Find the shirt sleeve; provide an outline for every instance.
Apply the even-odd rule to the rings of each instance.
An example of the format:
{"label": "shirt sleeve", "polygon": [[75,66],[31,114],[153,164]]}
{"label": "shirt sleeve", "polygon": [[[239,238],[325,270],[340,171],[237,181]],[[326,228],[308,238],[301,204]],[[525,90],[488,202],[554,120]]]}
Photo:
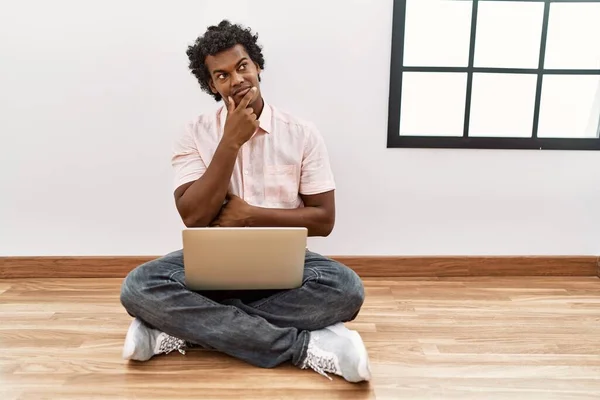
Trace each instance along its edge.
{"label": "shirt sleeve", "polygon": [[328,152],[324,140],[322,136],[316,127],[311,126],[308,133],[305,143],[303,159],[301,168],[300,185],[299,193],[305,195],[312,195],[334,190],[335,186],[334,178],[330,163]]}
{"label": "shirt sleeve", "polygon": [[194,130],[194,124],[190,123],[185,128],[183,133],[174,144],[171,162],[174,170],[174,189],[175,189],[186,183],[197,180],[203,175],[207,168],[201,157],[193,134]]}

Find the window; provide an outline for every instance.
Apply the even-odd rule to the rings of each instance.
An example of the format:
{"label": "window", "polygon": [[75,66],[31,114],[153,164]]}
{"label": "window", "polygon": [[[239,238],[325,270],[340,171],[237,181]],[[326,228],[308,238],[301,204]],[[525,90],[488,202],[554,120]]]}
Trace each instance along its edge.
{"label": "window", "polygon": [[600,150],[600,21],[600,0],[468,0],[394,0],[388,131],[388,147],[523,149]]}

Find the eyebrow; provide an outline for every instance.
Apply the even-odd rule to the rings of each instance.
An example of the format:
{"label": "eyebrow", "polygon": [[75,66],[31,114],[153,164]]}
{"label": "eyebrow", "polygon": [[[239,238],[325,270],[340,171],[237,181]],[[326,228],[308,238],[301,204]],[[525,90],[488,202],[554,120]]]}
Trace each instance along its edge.
{"label": "eyebrow", "polygon": [[[242,62],[247,61],[247,57],[243,57],[243,58],[239,60],[236,64],[236,69]],[[226,73],[226,71],[218,69],[219,70],[214,70],[212,73],[213,75],[219,73]]]}

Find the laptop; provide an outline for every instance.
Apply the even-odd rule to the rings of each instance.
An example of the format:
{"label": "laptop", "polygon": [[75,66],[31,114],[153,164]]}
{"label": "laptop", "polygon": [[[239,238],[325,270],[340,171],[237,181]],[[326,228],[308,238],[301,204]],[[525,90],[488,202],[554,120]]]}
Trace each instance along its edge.
{"label": "laptop", "polygon": [[209,228],[187,228],[182,231],[185,280],[187,288],[195,291],[216,290],[254,290],[289,289],[301,287],[303,278],[305,257],[307,245],[307,229],[302,227],[296,228],[255,228],[249,227],[237,228],[211,227]]}

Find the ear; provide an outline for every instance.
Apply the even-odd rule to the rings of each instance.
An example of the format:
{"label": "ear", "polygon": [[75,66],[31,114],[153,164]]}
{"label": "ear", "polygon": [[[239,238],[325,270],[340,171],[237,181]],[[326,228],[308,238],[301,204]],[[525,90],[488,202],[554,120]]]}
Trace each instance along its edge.
{"label": "ear", "polygon": [[208,82],[209,86],[211,90],[214,94],[217,94],[218,92],[216,88],[212,79],[211,77]]}
{"label": "ear", "polygon": [[258,65],[257,63],[254,63],[256,67],[257,73],[258,81],[261,82],[261,74],[262,70]]}

